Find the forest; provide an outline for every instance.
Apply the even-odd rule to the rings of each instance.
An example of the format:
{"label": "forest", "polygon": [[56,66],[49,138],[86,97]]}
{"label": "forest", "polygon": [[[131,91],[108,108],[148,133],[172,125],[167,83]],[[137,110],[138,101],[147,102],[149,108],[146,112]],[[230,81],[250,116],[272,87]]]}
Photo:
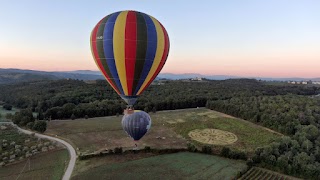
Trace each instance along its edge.
{"label": "forest", "polygon": [[320,99],[308,96],[304,96],[293,94],[289,94],[285,95],[267,96],[235,97],[224,100],[208,101],[206,105],[208,108],[223,112],[247,120],[257,123],[275,130],[286,135],[279,142],[275,142],[266,147],[257,149],[251,163],[256,164],[260,164],[263,166],[292,175],[306,177],[314,179],[320,179]]}
{"label": "forest", "polygon": [[[156,83],[148,88],[138,100],[134,108],[146,111],[155,111],[200,107],[205,107],[240,118],[268,127],[284,134],[284,138],[265,147],[257,149],[253,158],[248,160],[248,164],[262,166],[292,175],[316,179],[320,179],[320,98],[315,96],[320,94],[320,87],[309,85],[292,85],[284,83],[273,83],[249,79],[229,79],[231,80],[218,81],[208,80],[200,82],[162,80],[160,84]],[[37,119],[69,119],[105,116],[121,114],[126,105],[106,82],[101,80],[88,82],[77,80],[52,80],[1,86],[0,100],[3,104],[19,108],[32,119],[32,113],[37,114]],[[19,121],[23,126],[29,122],[24,117],[24,121]],[[12,117],[14,121],[21,118]]]}

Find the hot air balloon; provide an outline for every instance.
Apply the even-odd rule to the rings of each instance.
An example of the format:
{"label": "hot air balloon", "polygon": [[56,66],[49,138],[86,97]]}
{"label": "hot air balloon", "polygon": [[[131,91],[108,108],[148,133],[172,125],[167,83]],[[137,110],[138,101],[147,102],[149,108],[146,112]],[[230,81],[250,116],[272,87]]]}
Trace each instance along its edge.
{"label": "hot air balloon", "polygon": [[99,21],[92,31],[91,36],[91,49],[95,62],[107,81],[112,87],[126,102],[129,106],[133,106],[140,94],[147,88],[160,72],[166,61],[169,50],[169,38],[167,32],[161,23],[153,17],[141,12],[133,11],[121,11],[110,14]]}
{"label": "hot air balloon", "polygon": [[147,133],[151,126],[151,119],[148,113],[147,113],[143,111],[135,111],[131,113],[129,113],[124,115],[122,119],[122,125],[123,129],[127,132],[128,135],[136,141],[140,140],[143,136]]}

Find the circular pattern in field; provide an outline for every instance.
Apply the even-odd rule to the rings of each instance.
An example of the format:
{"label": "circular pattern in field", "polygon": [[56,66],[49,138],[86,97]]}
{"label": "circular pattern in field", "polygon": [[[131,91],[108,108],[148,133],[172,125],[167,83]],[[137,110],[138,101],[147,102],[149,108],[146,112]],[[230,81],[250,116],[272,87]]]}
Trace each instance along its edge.
{"label": "circular pattern in field", "polygon": [[194,140],[203,143],[207,144],[220,145],[226,145],[231,144],[237,141],[237,139],[238,139],[236,135],[230,132],[224,131],[217,129],[196,129],[191,131],[187,134]]}

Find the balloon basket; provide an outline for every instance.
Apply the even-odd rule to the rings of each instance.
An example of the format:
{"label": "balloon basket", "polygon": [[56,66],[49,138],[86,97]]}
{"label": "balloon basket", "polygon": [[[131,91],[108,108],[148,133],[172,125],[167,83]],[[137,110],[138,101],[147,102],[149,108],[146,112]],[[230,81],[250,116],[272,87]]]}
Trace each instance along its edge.
{"label": "balloon basket", "polygon": [[134,141],[135,143],[135,147],[134,145],[133,150],[139,150],[139,148],[137,142],[138,141]]}
{"label": "balloon basket", "polygon": [[129,108],[125,109],[123,114],[125,115],[128,114],[133,114],[134,113],[134,109],[127,109]]}

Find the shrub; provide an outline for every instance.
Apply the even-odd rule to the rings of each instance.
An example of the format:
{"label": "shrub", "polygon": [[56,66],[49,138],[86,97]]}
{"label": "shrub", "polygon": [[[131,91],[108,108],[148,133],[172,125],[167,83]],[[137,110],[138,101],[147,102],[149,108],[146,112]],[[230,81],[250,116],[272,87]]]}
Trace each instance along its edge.
{"label": "shrub", "polygon": [[88,119],[89,118],[88,115],[84,115],[86,116],[83,118]]}
{"label": "shrub", "polygon": [[116,154],[120,154],[124,152],[123,151],[122,147],[116,147],[114,150],[115,155]]}
{"label": "shrub", "polygon": [[224,157],[230,157],[230,148],[227,147],[223,147],[221,151],[220,155]]}
{"label": "shrub", "polygon": [[8,111],[12,110],[12,105],[8,104],[4,104],[3,107],[5,110],[10,110]]}
{"label": "shrub", "polygon": [[70,118],[73,120],[77,119],[76,118],[76,117],[73,113]]}
{"label": "shrub", "polygon": [[150,113],[148,112],[150,111],[148,107],[145,107],[144,110],[146,113]]}
{"label": "shrub", "polygon": [[147,152],[151,152],[151,147],[149,146],[145,146],[144,151]]}
{"label": "shrub", "polygon": [[34,123],[35,122],[30,122],[28,123],[27,123],[26,127],[29,129],[33,129]]}
{"label": "shrub", "polygon": [[197,152],[197,149],[194,144],[188,143],[187,146],[188,151],[193,152]]}
{"label": "shrub", "polygon": [[156,107],[153,107],[152,112],[155,113],[156,113]]}
{"label": "shrub", "polygon": [[212,152],[212,150],[211,146],[208,146],[206,145],[202,147],[202,152],[206,154],[211,154]]}

